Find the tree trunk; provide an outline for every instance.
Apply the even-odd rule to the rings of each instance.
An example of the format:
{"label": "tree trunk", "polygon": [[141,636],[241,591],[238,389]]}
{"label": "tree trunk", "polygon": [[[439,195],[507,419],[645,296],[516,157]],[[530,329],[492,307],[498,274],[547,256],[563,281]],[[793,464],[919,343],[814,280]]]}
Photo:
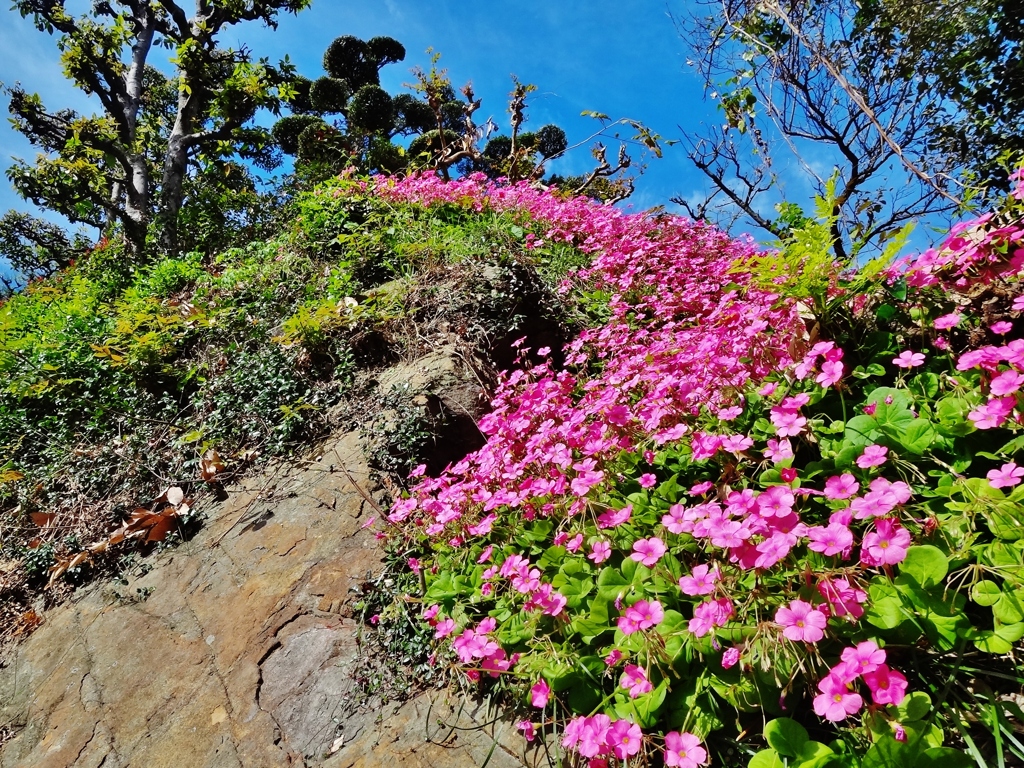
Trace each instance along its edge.
{"label": "tree trunk", "polygon": [[173,254],[177,247],[177,219],[183,200],[183,184],[187,167],[189,146],[187,133],[179,132],[180,112],[178,120],[170,138],[164,164],[158,220],[160,226],[159,243],[161,252],[165,254]]}
{"label": "tree trunk", "polygon": [[[133,260],[140,261],[144,255],[150,209],[151,183],[145,153],[134,153],[129,156],[130,175],[124,182],[114,185],[118,198],[124,193],[122,225]],[[125,76],[125,90],[122,99],[122,107],[124,119],[125,147],[132,147],[136,144],[138,115],[142,107],[145,65],[154,37],[153,19],[148,5],[144,5],[135,14],[134,21],[138,32],[132,48],[131,62]]]}

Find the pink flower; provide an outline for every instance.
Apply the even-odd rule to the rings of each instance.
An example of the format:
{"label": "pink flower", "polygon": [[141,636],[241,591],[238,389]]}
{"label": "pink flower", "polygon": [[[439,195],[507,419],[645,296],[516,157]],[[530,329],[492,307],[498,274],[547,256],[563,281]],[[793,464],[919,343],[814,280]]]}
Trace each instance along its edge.
{"label": "pink flower", "polygon": [[889,669],[885,664],[881,664],[874,670],[863,675],[864,680],[871,692],[875,704],[887,704],[898,705],[903,701],[908,683],[904,675],[898,671]]}
{"label": "pink flower", "polygon": [[535,739],[536,733],[535,725],[531,722],[527,720],[522,720],[516,726],[523,734],[527,742],[531,742]]}
{"label": "pink flower", "polygon": [[531,689],[531,705],[542,710],[547,705],[551,690],[545,680],[541,679]]}
{"label": "pink flower", "polygon": [[662,556],[667,552],[667,548],[660,538],[654,537],[647,539],[641,539],[635,542],[632,547],[633,551],[629,558],[647,567],[655,565]]}
{"label": "pink flower", "polygon": [[689,490],[690,495],[701,495],[714,488],[714,483],[711,481],[704,481],[694,485]]}
{"label": "pink flower", "polygon": [[615,511],[610,510],[600,515],[597,520],[598,528],[614,528],[630,520],[632,509],[632,504],[627,504],[623,509]]}
{"label": "pink flower", "polygon": [[827,622],[826,616],[809,603],[798,599],[791,602],[788,608],[780,606],[775,616],[775,621],[784,627],[783,635],[788,639],[799,642],[815,643],[822,639]]}
{"label": "pink flower", "polygon": [[606,666],[611,667],[616,665],[622,658],[622,653],[618,649],[614,649],[604,660]]}
{"label": "pink flower", "polygon": [[726,598],[707,601],[697,606],[694,610],[694,615],[688,624],[688,630],[697,637],[702,637],[711,631],[715,627],[725,625],[734,613],[734,608],[730,600]]}
{"label": "pink flower", "polygon": [[[606,744],[606,739],[612,723],[607,715],[597,714],[584,719],[577,748],[580,754],[586,757],[594,757],[603,751]],[[566,733],[568,734],[568,727]]]}
{"label": "pink flower", "polygon": [[853,543],[853,535],[847,526],[836,523],[832,523],[825,527],[815,527],[808,530],[809,543],[808,548],[813,551],[820,552],[827,556],[833,556],[849,550]]}
{"label": "pink flower", "polygon": [[1007,321],[1001,321],[994,323],[990,326],[990,330],[995,334],[1000,335],[1004,335],[1012,330],[1012,323]]}
{"label": "pink flower", "polygon": [[989,429],[999,427],[1011,413],[1016,405],[1016,397],[1012,395],[1004,397],[990,399],[987,403],[969,412],[968,416],[978,429]]}
{"label": "pink flower", "polygon": [[941,330],[946,330],[956,326],[963,317],[959,313],[953,312],[936,318],[933,324],[936,329]]}
{"label": "pink flower", "polygon": [[723,421],[730,421],[734,419],[743,412],[742,406],[732,406],[719,410],[717,414],[716,413],[717,418]]}
{"label": "pink flower", "polygon": [[607,743],[612,749],[614,755],[620,760],[625,760],[638,753],[642,744],[642,732],[638,725],[627,720],[619,720],[612,724],[607,733]]}
{"label": "pink flower", "polygon": [[664,761],[666,766],[681,768],[696,768],[704,763],[707,759],[707,752],[701,745],[701,740],[689,732],[680,733],[673,731],[665,734],[665,752]]}
{"label": "pink flower", "polygon": [[849,473],[845,473],[840,476],[833,476],[827,479],[825,485],[824,494],[827,499],[838,500],[849,498],[857,493],[859,489],[859,484],[853,475]]}
{"label": "pink flower", "polygon": [[611,547],[609,542],[603,540],[592,543],[591,552],[586,556],[596,564],[602,563],[610,557]]}
{"label": "pink flower", "polygon": [[639,481],[640,486],[645,489],[652,487],[656,484],[657,480],[656,475],[649,473],[645,473],[640,476]]}
{"label": "pink flower", "polygon": [[1012,394],[1018,391],[1024,382],[1024,375],[1017,372],[1008,370],[1003,372],[991,380],[990,385],[990,391],[992,395],[1000,397]]}
{"label": "pink flower", "polygon": [[771,422],[775,426],[777,435],[781,437],[797,436],[802,432],[808,420],[794,411],[784,410],[780,407],[771,408],[770,415]]}
{"label": "pink flower", "polygon": [[682,533],[687,530],[685,518],[685,509],[682,505],[677,503],[671,506],[668,513],[662,516],[661,522],[671,533],[678,534]]}
{"label": "pink flower", "polygon": [[898,367],[907,369],[923,365],[925,357],[922,353],[914,352],[907,350],[891,361]]}
{"label": "pink flower", "polygon": [[864,450],[862,454],[857,458],[856,463],[858,467],[864,469],[885,464],[888,448],[880,445],[869,445]]}
{"label": "pink flower", "polygon": [[867,599],[867,592],[853,587],[845,578],[830,580],[826,578],[819,583],[818,588],[819,593],[824,597],[832,614],[837,617],[849,616],[853,619],[859,619],[865,611],[861,606]]}
{"label": "pink flower", "polygon": [[734,646],[729,648],[724,652],[721,660],[721,664],[724,669],[728,669],[736,665],[740,658],[740,652],[738,648]]}
{"label": "pink flower", "polygon": [[649,680],[644,669],[635,665],[627,664],[624,673],[621,678],[620,683],[622,688],[628,689],[631,698],[636,698],[641,695],[649,692],[653,690],[653,686]]}
{"label": "pink flower", "polygon": [[865,534],[862,542],[861,561],[871,566],[896,564],[904,560],[911,541],[910,533],[889,519],[880,519],[875,521],[875,530]]}
{"label": "pink flower", "polygon": [[825,361],[821,367],[821,371],[816,378],[815,381],[823,387],[828,387],[837,383],[841,380],[844,370],[842,361]]}
{"label": "pink flower", "polygon": [[424,610],[422,615],[423,619],[432,625],[436,624],[435,619],[440,609],[439,604],[434,604]]}
{"label": "pink flower", "polygon": [[886,652],[878,647],[874,641],[868,640],[860,643],[855,647],[849,647],[843,650],[841,657],[848,680],[854,679],[858,676],[875,671],[880,665],[884,665],[886,658]]}
{"label": "pink flower", "polygon": [[678,584],[682,592],[690,596],[704,595],[712,593],[719,578],[719,569],[709,570],[709,566],[705,564],[697,565],[693,570],[692,575],[680,577]]}
{"label": "pink flower", "polygon": [[1017,311],[1024,311],[1024,294],[1015,298],[1012,305],[1012,310]]}
{"label": "pink flower", "polygon": [[784,468],[780,471],[780,475],[782,480],[787,483],[792,483],[798,476],[798,470],[795,468],[789,467],[791,468]]}
{"label": "pink flower", "polygon": [[1001,468],[991,470],[986,474],[990,485],[994,488],[1010,487],[1019,484],[1024,476],[1024,467],[1017,466],[1015,462],[1010,462],[1004,464]]}
{"label": "pink flower", "polygon": [[770,487],[757,497],[757,503],[760,514],[764,517],[783,517],[791,511],[795,502],[795,496],[790,488],[781,485]]}
{"label": "pink flower", "polygon": [[863,704],[863,700],[860,695],[849,691],[845,682],[835,672],[831,672],[818,683],[818,688],[822,693],[813,699],[813,708],[816,714],[836,723],[859,711]]}
{"label": "pink flower", "polygon": [[494,549],[493,545],[488,545],[483,551],[477,560],[477,564],[481,564],[489,560]]}
{"label": "pink flower", "polygon": [[765,457],[776,464],[794,457],[794,452],[791,444],[788,439],[777,440],[773,438],[767,441],[767,447],[763,452]]}
{"label": "pink flower", "polygon": [[440,639],[449,635],[455,630],[455,621],[451,618],[447,618],[437,623],[435,630],[434,638]]}
{"label": "pink flower", "polygon": [[661,623],[664,617],[664,612],[661,604],[657,601],[653,601],[639,600],[627,609],[627,613],[632,613],[641,630],[650,628]]}

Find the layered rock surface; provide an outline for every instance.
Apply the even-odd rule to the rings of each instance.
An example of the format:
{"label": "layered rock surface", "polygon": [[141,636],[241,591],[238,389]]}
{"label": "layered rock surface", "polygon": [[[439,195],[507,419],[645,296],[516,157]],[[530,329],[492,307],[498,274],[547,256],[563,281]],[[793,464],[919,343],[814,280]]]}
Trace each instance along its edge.
{"label": "layered rock surface", "polygon": [[383,766],[397,760],[408,766],[516,766],[541,760],[539,753],[527,758],[514,728],[476,704],[434,691],[397,706],[384,707],[359,695],[353,675],[359,655],[359,626],[348,614],[360,586],[380,568],[380,552],[373,534],[361,527],[374,512],[366,498],[367,470],[357,433],[329,440],[316,460],[279,465],[230,489],[227,500],[207,507],[208,525],[191,541],[151,558],[153,569],[116,591],[101,583],[80,591],[72,601],[46,612],[44,624],[11,653],[0,673],[0,720],[16,733],[0,749],[1,768],[111,768],[307,766]]}

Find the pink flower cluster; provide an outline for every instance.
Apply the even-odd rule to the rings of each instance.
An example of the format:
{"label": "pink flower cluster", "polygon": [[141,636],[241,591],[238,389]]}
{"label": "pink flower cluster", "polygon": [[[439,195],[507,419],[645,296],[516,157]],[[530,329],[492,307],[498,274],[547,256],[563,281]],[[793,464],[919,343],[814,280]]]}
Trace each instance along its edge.
{"label": "pink flower cluster", "polygon": [[[493,411],[479,423],[488,443],[438,477],[424,479],[409,498],[396,503],[388,518],[393,524],[416,520],[428,535],[469,543],[482,517],[501,507],[518,508],[526,517],[579,514],[596,488],[609,482],[605,463],[652,435],[657,444],[677,440],[688,432],[688,422],[705,408],[737,408],[728,398],[747,383],[789,363],[787,339],[801,331],[796,310],[778,306],[775,295],[750,288],[744,295],[723,291],[720,277],[733,262],[752,253],[751,244],[734,241],[709,226],[673,218],[654,219],[577,199],[566,200],[525,185],[500,186],[474,176],[449,185],[430,177],[416,176],[400,180],[380,180],[377,193],[391,200],[522,211],[545,225],[547,240],[568,240],[596,256],[593,265],[573,278],[611,293],[611,320],[603,327],[586,330],[566,349],[569,367],[600,362],[599,373],[555,371],[547,364],[513,372],[503,380],[493,402]],[[625,509],[602,514],[600,525],[613,528],[629,520]],[[647,541],[656,548],[637,555],[651,562],[658,543]],[[655,476],[646,472],[642,485],[649,488]],[[740,441],[731,450],[746,450]]]}
{"label": "pink flower cluster", "polygon": [[[494,618],[489,617],[480,622],[476,629],[467,628],[453,640],[452,646],[462,663],[487,671],[493,677],[498,677],[500,673],[508,671],[518,660],[518,655],[514,655],[510,658],[506,656],[506,652],[490,634],[496,629],[497,623]],[[477,679],[480,671],[475,668],[466,672],[471,679]]]}
{"label": "pink flower cluster", "polygon": [[597,758],[614,756],[620,760],[626,760],[639,752],[643,741],[643,736],[639,725],[625,719],[613,720],[608,716],[601,713],[587,717],[575,717],[566,725],[563,736],[562,745],[577,752],[585,758]]}
{"label": "pink flower cluster", "polygon": [[913,287],[929,287],[943,284],[964,287],[977,278],[987,282],[1003,276],[1008,277],[1019,273],[1024,267],[1024,223],[1016,221],[1000,226],[994,226],[994,215],[989,213],[975,219],[956,224],[939,248],[929,250],[917,257],[912,266],[906,273],[907,284]]}
{"label": "pink flower cluster", "polygon": [[831,721],[840,721],[859,711],[863,705],[863,697],[851,688],[861,678],[867,686],[875,704],[898,705],[904,700],[907,686],[905,675],[886,666],[886,652],[869,639],[842,651],[841,660],[818,684],[819,695],[812,700],[815,713]]}
{"label": "pink flower cluster", "polygon": [[[575,717],[566,726],[561,744],[588,759],[588,765],[594,768],[607,765],[605,758],[614,757],[624,762],[639,752],[644,739],[640,727],[626,719],[613,720],[603,713],[584,717]],[[696,768],[707,761],[707,752],[697,737],[690,733],[671,731],[664,736],[664,765],[676,768]]]}
{"label": "pink flower cluster", "polygon": [[[1002,426],[1018,407],[1018,394],[1024,384],[1024,339],[1014,339],[1001,346],[988,345],[962,353],[957,362],[957,369],[962,371],[980,369],[988,379],[989,401],[969,412],[968,417],[978,429],[992,429]],[[1009,369],[1000,369],[1003,363],[1008,363]],[[1016,419],[1020,421],[1019,410]]]}

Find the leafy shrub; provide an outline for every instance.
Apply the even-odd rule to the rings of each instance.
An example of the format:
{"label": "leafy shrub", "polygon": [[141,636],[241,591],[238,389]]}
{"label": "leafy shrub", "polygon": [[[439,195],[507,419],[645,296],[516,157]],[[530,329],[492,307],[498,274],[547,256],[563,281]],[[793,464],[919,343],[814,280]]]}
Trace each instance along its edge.
{"label": "leafy shrub", "polygon": [[[736,270],[731,286],[720,280],[733,264],[758,264],[759,255],[701,224],[625,216],[615,210],[464,180],[459,188],[413,177],[384,191],[391,199],[499,208],[511,199],[549,225],[545,238],[577,238],[597,259],[575,279],[611,294],[607,324],[586,330],[567,349],[564,371],[547,362],[506,376],[481,427],[487,445],[437,477],[425,477],[389,514],[393,538],[419,550],[412,565],[424,575],[423,617],[473,681],[489,682],[521,704],[525,736],[555,730],[575,764],[604,765],[644,759],[657,763],[769,766],[986,766],[1024,757],[1015,726],[1024,682],[1012,659],[1024,635],[1024,580],[1021,389],[1024,385],[1018,273],[1024,265],[1021,206],[956,227],[943,245],[918,259],[856,273],[826,264],[806,221],[761,275]],[[824,272],[807,282],[788,266],[810,259]]]}

